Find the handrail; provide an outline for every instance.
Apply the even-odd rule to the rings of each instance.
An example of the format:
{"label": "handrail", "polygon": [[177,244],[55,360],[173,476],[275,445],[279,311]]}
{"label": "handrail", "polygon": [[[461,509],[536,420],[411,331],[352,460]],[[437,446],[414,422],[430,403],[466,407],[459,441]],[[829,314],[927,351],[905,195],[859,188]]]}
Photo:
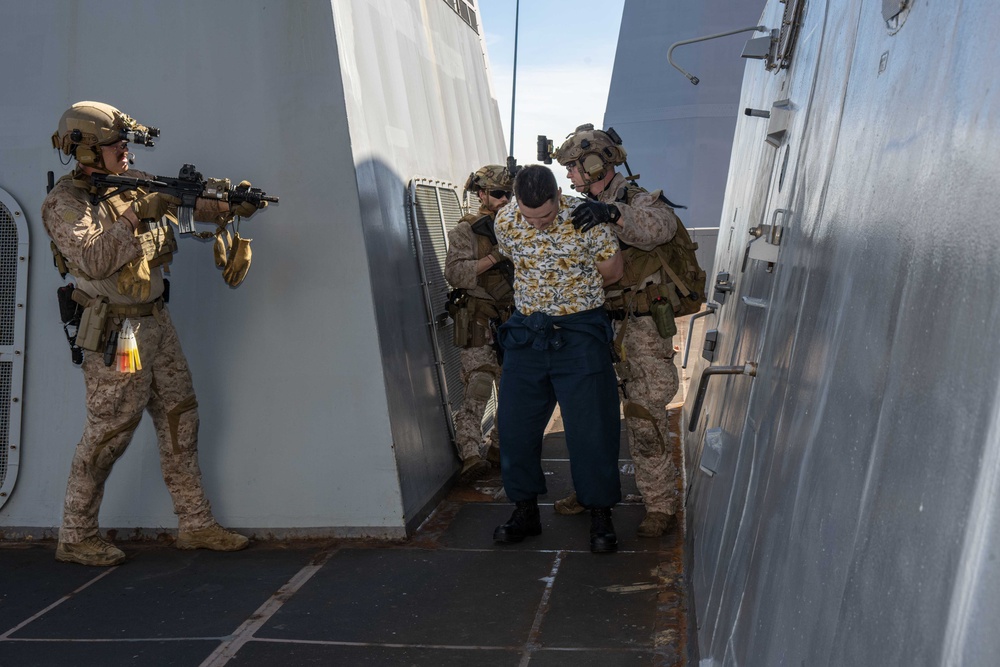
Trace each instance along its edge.
{"label": "handrail", "polygon": [[685,353],[683,358],[682,369],[686,369],[693,337],[693,329],[695,320],[713,313],[718,309],[719,305],[714,302],[709,302],[705,304],[707,309],[691,316],[688,324],[687,339],[685,347]]}
{"label": "handrail", "polygon": [[669,48],[667,54],[668,63],[679,71],[695,85],[699,83],[699,79],[693,75],[688,73],[675,63],[672,58],[672,52],[676,47],[688,44],[700,42],[744,32],[754,31],[759,32],[770,32],[768,27],[759,25],[726,32],[675,42]]}
{"label": "handrail", "polygon": [[701,409],[707,390],[708,380],[714,375],[738,375],[745,374],[753,377],[756,376],[757,366],[757,362],[747,362],[741,366],[721,366],[708,368],[703,371],[699,386],[695,403],[693,407],[688,429],[692,433],[696,428]]}

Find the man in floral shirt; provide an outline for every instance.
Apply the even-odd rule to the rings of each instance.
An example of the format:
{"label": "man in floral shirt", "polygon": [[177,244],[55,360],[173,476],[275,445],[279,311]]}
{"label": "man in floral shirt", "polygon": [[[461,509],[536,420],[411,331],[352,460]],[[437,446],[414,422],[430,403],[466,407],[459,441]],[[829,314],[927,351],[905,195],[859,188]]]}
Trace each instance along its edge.
{"label": "man in floral shirt", "polygon": [[620,441],[620,422],[616,381],[610,354],[612,328],[604,307],[604,286],[621,279],[623,264],[616,237],[604,224],[580,234],[570,221],[575,207],[581,200],[562,196],[551,170],[541,165],[530,165],[519,171],[514,183],[515,202],[500,210],[494,223],[499,251],[513,261],[515,272],[515,312],[499,331],[504,360],[498,405],[498,423],[501,440],[501,468],[506,494],[517,506],[509,521],[494,530],[494,542],[511,543],[542,532],[536,496],[547,492],[541,461],[542,435],[557,402],[560,406],[571,463],[571,471],[579,502],[591,511],[590,551],[597,553],[616,552],[617,540],[611,518],[611,507],[622,499],[617,464]]}

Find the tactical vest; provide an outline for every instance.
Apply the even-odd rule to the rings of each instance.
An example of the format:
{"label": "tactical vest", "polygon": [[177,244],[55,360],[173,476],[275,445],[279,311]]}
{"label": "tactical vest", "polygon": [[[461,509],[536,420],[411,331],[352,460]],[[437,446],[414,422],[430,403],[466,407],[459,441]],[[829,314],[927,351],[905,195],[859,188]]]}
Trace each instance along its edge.
{"label": "tactical vest", "polygon": [[[513,312],[513,286],[499,266],[494,266],[477,276],[477,287],[490,296],[485,298],[470,295],[464,290],[455,290],[449,298],[448,311],[454,321],[454,344],[461,348],[478,347],[488,344],[492,337],[491,330],[506,321]],[[476,246],[476,259],[478,260],[491,254],[497,248],[495,236],[489,234],[490,228],[480,224],[478,230],[473,226],[482,221],[490,221],[489,215],[484,214],[464,216],[461,221],[468,222],[472,228]]]}
{"label": "tactical vest", "polygon": [[[477,276],[477,286],[485,291],[492,298],[494,306],[499,310],[508,309],[513,303],[513,288],[511,284],[498,268],[493,267]],[[489,255],[497,248],[496,243],[483,234],[474,233],[477,244],[476,256],[477,260]]]}
{"label": "tactical vest", "polygon": [[[706,273],[699,267],[695,252],[699,245],[693,242],[686,228],[678,218],[676,234],[671,240],[648,251],[631,246],[620,240],[624,263],[624,275],[619,281],[607,287],[606,291],[614,295],[607,297],[606,307],[613,318],[621,319],[630,314],[641,316],[651,314],[651,304],[659,299],[665,299],[670,302],[675,316],[682,316],[698,312],[706,299],[705,291]],[[635,195],[648,191],[631,183],[625,189],[624,195],[617,200],[630,205]],[[667,203],[661,192],[660,200]]]}
{"label": "tactical vest", "polygon": [[[140,231],[137,236],[150,268],[169,263],[172,259],[172,255],[177,249],[177,242],[170,225],[161,221],[150,225],[145,222],[140,222]],[[66,258],[56,246],[54,242],[49,241],[54,263],[62,278],[69,274],[87,280],[93,280],[80,267]],[[116,220],[127,208],[135,195],[129,190],[96,205],[98,207],[105,207],[105,211],[112,220]],[[93,195],[96,191],[87,178],[76,172],[60,177],[59,182],[67,179],[72,180],[74,185]]]}

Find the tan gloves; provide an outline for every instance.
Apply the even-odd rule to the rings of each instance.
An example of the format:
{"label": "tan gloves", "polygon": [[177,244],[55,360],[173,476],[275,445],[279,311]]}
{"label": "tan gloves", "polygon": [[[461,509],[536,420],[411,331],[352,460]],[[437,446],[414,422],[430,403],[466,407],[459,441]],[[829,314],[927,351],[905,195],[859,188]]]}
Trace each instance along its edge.
{"label": "tan gloves", "polygon": [[237,233],[233,242],[229,249],[228,257],[223,272],[223,277],[227,284],[233,287],[237,287],[244,279],[248,271],[251,261],[252,252],[250,246],[251,239],[246,239],[241,237]]}
{"label": "tan gloves", "polygon": [[170,211],[171,206],[175,207],[181,203],[180,199],[164,193],[147,193],[142,190],[138,190],[138,195],[131,206],[136,215],[139,220],[159,220]]}
{"label": "tan gloves", "polygon": [[[257,211],[266,207],[268,202],[264,201],[260,202],[260,207],[247,201],[244,201],[237,204],[230,203],[229,209],[219,213],[215,216],[215,223],[221,227],[226,225],[236,217],[246,218],[249,217]],[[244,180],[237,185],[232,194],[238,195],[240,190],[246,191],[250,189],[251,185],[249,181]]]}
{"label": "tan gloves", "polygon": [[215,235],[214,252],[215,265],[220,268],[225,267],[227,260],[227,248],[232,247],[232,235],[225,229],[221,227]]}
{"label": "tan gloves", "polygon": [[250,245],[252,239],[241,238],[237,232],[234,240],[228,231],[220,229],[216,236],[214,247],[214,258],[217,267],[223,267],[223,277],[226,283],[233,287],[237,287],[244,279],[248,271],[251,261],[252,253]]}
{"label": "tan gloves", "polygon": [[[266,208],[268,201],[261,201],[259,207],[252,203],[245,201],[238,204],[231,210],[233,214],[242,218],[249,217],[258,210]],[[235,187],[236,195],[242,190],[247,192],[251,187],[250,181],[243,180]]]}
{"label": "tan gloves", "polygon": [[145,303],[149,298],[151,290],[150,270],[147,258],[143,256],[126,264],[120,269],[117,282],[118,291],[123,295]]}

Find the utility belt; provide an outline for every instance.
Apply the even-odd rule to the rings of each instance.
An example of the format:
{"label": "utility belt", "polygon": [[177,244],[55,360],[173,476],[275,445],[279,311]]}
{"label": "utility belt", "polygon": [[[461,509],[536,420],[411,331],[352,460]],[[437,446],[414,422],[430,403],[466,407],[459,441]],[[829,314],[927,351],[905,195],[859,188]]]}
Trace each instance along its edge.
{"label": "utility belt", "polygon": [[641,312],[631,312],[623,308],[613,309],[606,306],[605,307],[610,319],[617,321],[624,320],[627,316],[642,317],[651,316],[651,311]]}
{"label": "utility belt", "polygon": [[449,313],[454,321],[454,331],[453,342],[456,347],[465,348],[481,347],[494,341],[496,329],[509,318],[513,310],[513,303],[505,304],[471,296],[466,293],[450,300]]}
{"label": "utility belt", "polygon": [[139,304],[109,304],[108,309],[109,315],[128,318],[150,316],[163,309],[164,302],[162,297],[151,302]]}
{"label": "utility belt", "polygon": [[[630,317],[652,317],[657,330],[661,338],[668,339],[677,333],[673,307],[669,299],[669,287],[659,283],[651,283],[639,289],[627,287],[610,295],[606,295],[605,308],[610,319],[618,321],[626,320]],[[621,331],[624,332],[624,325]]]}
{"label": "utility belt", "polygon": [[109,346],[116,341],[117,328],[125,319],[154,315],[163,310],[165,301],[163,297],[158,298],[152,302],[136,304],[111,304],[106,297],[101,296],[93,297],[70,284],[59,288],[57,293],[59,301],[60,312],[67,338],[70,345],[73,363],[79,365],[84,360],[81,350],[98,351],[104,350],[107,358]]}

